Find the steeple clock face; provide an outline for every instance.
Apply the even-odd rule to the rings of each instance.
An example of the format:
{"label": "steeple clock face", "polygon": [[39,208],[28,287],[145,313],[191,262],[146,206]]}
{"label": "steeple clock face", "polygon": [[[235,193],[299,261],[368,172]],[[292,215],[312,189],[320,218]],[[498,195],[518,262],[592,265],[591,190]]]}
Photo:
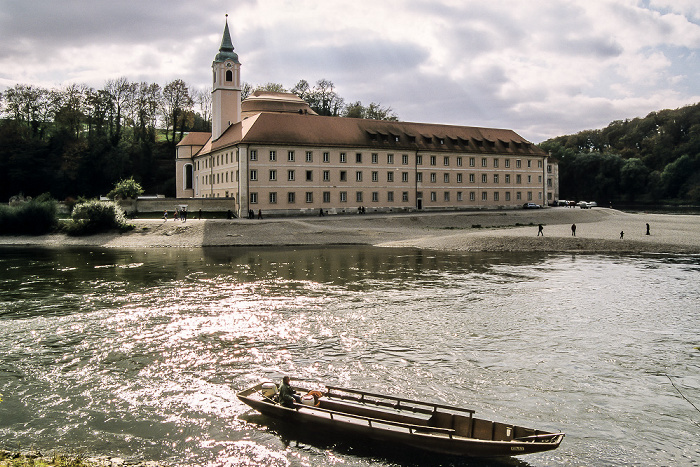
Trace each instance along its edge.
{"label": "steeple clock face", "polygon": [[232,68],[233,64],[230,62],[226,62],[226,67],[228,68]]}

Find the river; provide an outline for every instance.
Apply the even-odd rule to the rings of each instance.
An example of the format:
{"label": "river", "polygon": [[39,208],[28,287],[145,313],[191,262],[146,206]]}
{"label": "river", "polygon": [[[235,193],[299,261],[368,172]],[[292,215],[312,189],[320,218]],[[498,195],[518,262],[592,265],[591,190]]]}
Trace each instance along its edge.
{"label": "river", "polygon": [[[0,447],[121,456],[131,461],[154,460],[175,465],[350,466],[495,465],[535,466],[586,465],[700,465],[700,412],[691,405],[700,406],[700,257],[517,253],[480,253],[456,254],[364,247],[261,249],[240,248],[139,250],[0,248]],[[324,383],[473,408],[479,417],[568,434],[558,450],[519,458],[485,461],[416,454],[388,446],[368,445],[294,430],[255,413],[236,399],[236,391],[263,380],[279,380],[286,373],[301,381]]]}

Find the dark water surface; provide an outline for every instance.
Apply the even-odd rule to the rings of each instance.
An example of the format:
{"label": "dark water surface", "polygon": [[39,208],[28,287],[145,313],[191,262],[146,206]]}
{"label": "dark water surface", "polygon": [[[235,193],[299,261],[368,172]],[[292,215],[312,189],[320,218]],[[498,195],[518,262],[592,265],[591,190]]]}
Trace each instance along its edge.
{"label": "dark water surface", "polygon": [[[570,254],[452,254],[359,247],[308,249],[156,249],[137,251],[90,249],[0,249],[0,447],[52,449],[191,465],[325,466],[330,465],[514,465],[518,466],[599,465],[700,465],[700,414],[679,392],[700,407],[700,257],[574,255]],[[561,447],[553,452],[500,461],[472,461],[411,453],[382,446],[327,439],[316,433],[301,434],[258,414],[237,401],[235,391],[265,379],[279,379],[285,373],[301,379],[475,408],[479,417],[568,433]]]}

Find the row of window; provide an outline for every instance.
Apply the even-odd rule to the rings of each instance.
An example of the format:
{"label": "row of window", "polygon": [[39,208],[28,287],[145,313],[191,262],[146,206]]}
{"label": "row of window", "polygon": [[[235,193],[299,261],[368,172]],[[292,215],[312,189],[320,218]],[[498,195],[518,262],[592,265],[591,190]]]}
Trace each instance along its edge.
{"label": "row of window", "polygon": [[[229,152],[211,158],[211,166],[215,167],[222,165],[229,164],[229,155],[231,164],[234,160],[234,152],[228,153]],[[442,156],[442,165],[447,167],[451,166],[452,157],[455,157],[456,166],[463,166],[463,156]],[[200,170],[200,162],[202,162],[201,168],[210,168],[210,158],[205,158],[201,161],[197,161],[197,170]],[[287,153],[287,162],[296,162],[296,151],[290,149]],[[305,151],[305,162],[314,162],[314,151]],[[426,157],[428,157],[430,166],[438,166],[438,156],[431,155]],[[348,163],[348,157],[346,152],[339,152],[339,163]],[[269,150],[269,161],[278,161],[277,150]],[[258,161],[258,150],[250,150],[249,157],[251,161]],[[371,153],[370,158],[372,164],[379,164],[379,153]],[[322,152],[322,161],[329,164],[331,157],[330,152]],[[409,165],[409,154],[401,154],[401,165]],[[390,153],[386,155],[386,162],[389,166],[394,164],[394,154]],[[468,157],[468,163],[470,167],[476,167],[477,163],[477,157]],[[355,155],[355,163],[363,163],[363,153],[357,152]],[[423,155],[415,155],[415,165],[423,165]],[[500,158],[496,157],[492,159],[492,167],[497,168],[500,166]],[[483,156],[480,161],[481,167],[488,167],[488,162],[489,158]],[[506,157],[503,161],[505,168],[511,168],[511,159]],[[523,160],[519,159],[515,159],[515,168],[521,168]],[[531,168],[533,160],[529,159],[525,160],[527,168]],[[537,160],[538,168],[542,168],[543,160]],[[235,161],[238,162],[238,155],[236,151],[235,157]]]}
{"label": "row of window", "polygon": [[[277,169],[270,169],[268,173],[268,180],[273,181],[278,180]],[[296,170],[290,168],[287,172],[287,181],[296,181]],[[259,181],[258,169],[250,169],[250,181]],[[312,170],[305,170],[305,181],[313,181],[314,173]],[[339,181],[343,182],[348,180],[348,176],[347,171],[341,170],[339,173]],[[327,182],[331,181],[330,169],[322,172],[323,181]],[[371,171],[371,182],[379,182],[379,171]],[[363,181],[363,171],[355,171],[355,179],[358,183]],[[386,182],[394,182],[394,172],[390,171],[386,173]],[[401,172],[401,182],[409,182],[409,172]],[[500,174],[492,174],[492,183],[500,183],[501,178]],[[443,183],[450,183],[451,173],[443,173]],[[463,183],[463,173],[455,173],[456,183]],[[416,182],[423,183],[423,172],[416,172]],[[508,184],[511,183],[511,174],[503,174],[504,183]],[[437,183],[437,173],[430,173],[430,183]],[[522,174],[515,174],[515,184],[522,184]],[[468,178],[470,183],[476,183],[476,174],[470,173]],[[481,183],[488,183],[488,174],[481,175]],[[532,183],[532,175],[527,175],[527,184]],[[542,183],[542,176],[538,174],[538,183]]]}
{"label": "row of window", "polygon": [[[296,154],[294,150],[289,150],[287,153],[287,162],[296,162]],[[305,162],[314,162],[313,151],[305,151]],[[347,152],[339,152],[339,163],[348,163]],[[428,157],[430,166],[437,166],[438,156],[432,155]],[[277,161],[277,150],[269,150],[269,161]],[[371,164],[379,164],[379,153],[371,153]],[[386,155],[386,162],[389,166],[394,164],[394,154],[390,153]],[[355,155],[355,163],[359,164],[363,163],[363,153],[357,152]],[[257,150],[250,150],[250,161],[258,161],[258,155]],[[401,159],[401,165],[409,165],[409,154],[402,154]],[[450,166],[451,156],[442,156],[442,162],[443,166]],[[323,163],[330,163],[330,152],[323,152]],[[456,166],[463,166],[463,156],[454,156],[456,161]],[[423,155],[416,155],[416,165],[423,165]],[[469,167],[475,167],[477,158],[475,157],[469,157]],[[488,167],[488,157],[481,157],[481,167]],[[493,158],[492,163],[494,168],[498,168],[500,164],[500,158]],[[507,157],[504,161],[504,167],[509,168],[511,165],[511,159]],[[522,168],[522,159],[515,159],[516,168]],[[528,168],[532,167],[532,160],[528,159],[526,162]],[[538,160],[538,167],[542,168],[543,160]]]}
{"label": "row of window", "polygon": [[[297,196],[296,192],[287,192],[286,196],[287,200],[287,204],[295,204]],[[269,204],[278,204],[278,192],[269,192]],[[322,194],[322,203],[331,203],[331,191],[324,191]],[[250,204],[259,204],[259,197],[257,192],[250,192]],[[348,202],[348,192],[342,191],[338,193],[340,203]],[[314,192],[305,192],[305,203],[314,203]],[[355,196],[355,202],[365,202],[364,197],[364,192],[356,191]],[[386,192],[386,202],[392,203],[395,201],[394,192]],[[471,190],[468,194],[468,200],[472,202],[477,200],[477,192]],[[379,196],[379,192],[371,192],[371,202],[380,202]],[[409,192],[405,191],[401,193],[401,202],[409,202]],[[443,201],[450,202],[452,194],[449,190],[443,193]],[[430,202],[437,202],[439,193],[434,191],[430,193]],[[464,193],[460,191],[455,192],[457,202],[464,201]],[[492,201],[500,201],[501,193],[497,191],[492,193]],[[485,191],[481,193],[481,201],[489,201],[489,192]],[[512,192],[506,191],[504,194],[504,201],[508,202],[511,201]],[[523,201],[523,194],[519,191],[515,193],[515,201]],[[533,192],[526,192],[527,201],[533,201]],[[417,197],[422,198],[422,193]],[[541,192],[539,196],[541,199]]]}
{"label": "row of window", "polygon": [[[207,185],[210,177],[218,183],[228,183],[229,181],[229,172],[201,176],[202,182]],[[185,166],[185,189],[193,189],[192,181],[193,177],[192,165],[189,164]],[[277,170],[271,169],[269,172],[269,180],[273,181],[277,180]],[[401,182],[405,183],[409,181],[409,172],[401,172]],[[326,182],[330,181],[330,171],[324,169],[323,174],[323,181]],[[379,172],[373,171],[371,175],[373,183],[379,181]],[[394,182],[394,176],[393,172],[386,172],[387,182]],[[492,174],[492,179],[494,184],[500,183],[500,174]],[[306,171],[306,181],[313,181],[313,171]],[[443,183],[450,183],[450,173],[443,173]],[[456,183],[463,183],[463,173],[456,173]],[[430,173],[430,179],[431,183],[437,183],[437,173]],[[504,174],[504,183],[511,184],[511,174]],[[476,175],[470,172],[469,177],[469,183],[476,183]],[[481,174],[481,183],[488,183],[488,174]],[[522,184],[522,179],[520,174],[516,174],[515,181],[516,184]],[[257,180],[257,171],[251,171],[251,180]],[[347,181],[347,174],[341,171],[341,181]],[[416,176],[418,182],[422,182],[422,173],[418,172]],[[294,173],[288,173],[288,180],[294,180]],[[552,180],[548,177],[547,182],[548,187],[552,188]],[[532,183],[531,175],[527,175],[527,183]],[[234,179],[234,172],[230,172],[230,176],[232,183]],[[538,183],[541,183],[542,176],[538,175]],[[359,177],[358,181],[361,181],[362,175],[355,175]],[[237,170],[235,179],[238,181]]]}
{"label": "row of window", "polygon": [[[202,184],[207,185],[234,182],[234,171],[214,174],[202,175]],[[455,176],[456,183],[464,183],[464,178],[462,173],[450,174],[452,173],[443,173],[443,183],[451,183],[451,175]],[[269,169],[268,176],[269,181],[278,181],[277,169]],[[259,181],[259,174],[257,169],[250,169],[250,181]],[[291,169],[287,171],[287,181],[296,181],[296,170]],[[324,170],[322,174],[322,180],[325,182],[331,182],[331,175],[329,170]],[[348,181],[348,176],[347,171],[339,171],[339,181],[344,182]],[[491,174],[492,182],[496,184],[501,183],[501,174]],[[405,183],[409,183],[409,172],[401,172],[401,182]],[[395,182],[394,172],[386,172],[386,182]],[[379,182],[379,172],[371,171],[371,182]],[[503,182],[509,185],[512,181],[512,174],[503,174]],[[355,175],[355,179],[358,183],[363,181],[363,171],[356,171]],[[307,170],[305,174],[305,181],[313,181],[313,171]],[[416,183],[423,183],[423,172],[416,172]],[[476,183],[476,174],[468,173],[468,183]],[[437,173],[430,173],[430,183],[437,183],[438,178]],[[515,174],[515,184],[523,184],[523,179],[521,174]],[[481,174],[481,183],[489,183],[488,174]],[[526,184],[532,184],[532,175],[526,175]],[[537,175],[538,183],[542,183],[542,175]],[[239,181],[237,175],[235,181]]]}

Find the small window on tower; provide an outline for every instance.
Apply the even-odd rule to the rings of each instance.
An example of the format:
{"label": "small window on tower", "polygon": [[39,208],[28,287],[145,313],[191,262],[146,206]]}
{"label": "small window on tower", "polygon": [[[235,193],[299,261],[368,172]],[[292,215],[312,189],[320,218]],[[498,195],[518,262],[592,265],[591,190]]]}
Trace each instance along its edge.
{"label": "small window on tower", "polygon": [[231,70],[227,70],[226,73],[226,81],[232,81],[233,79],[233,74]]}

